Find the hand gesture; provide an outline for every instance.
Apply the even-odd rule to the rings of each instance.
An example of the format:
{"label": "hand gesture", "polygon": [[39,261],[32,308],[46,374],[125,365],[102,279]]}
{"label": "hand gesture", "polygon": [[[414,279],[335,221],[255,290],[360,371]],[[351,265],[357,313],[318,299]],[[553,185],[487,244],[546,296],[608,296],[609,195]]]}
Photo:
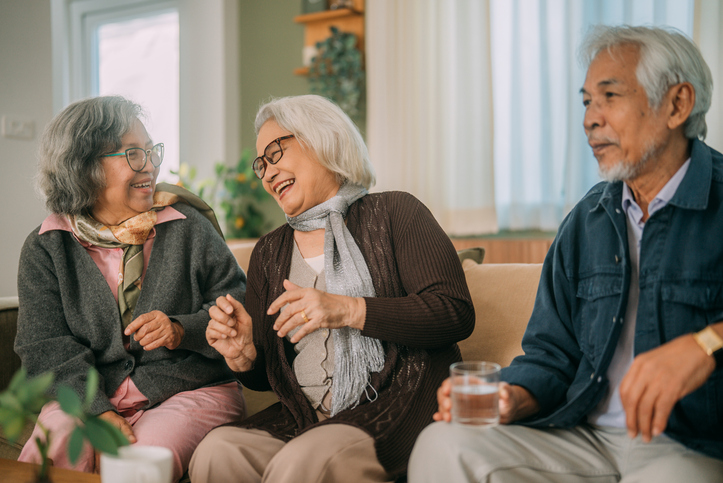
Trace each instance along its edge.
{"label": "hand gesture", "polygon": [[348,326],[359,329],[363,329],[366,313],[366,305],[364,299],[326,293],[312,288],[301,288],[287,280],[282,283],[286,291],[271,304],[267,312],[270,316],[277,313],[282,307],[286,306],[276,320],[273,327],[279,337],[284,337],[296,327],[302,326],[293,336],[290,340],[294,344],[305,336],[320,328],[327,328],[332,329]]}
{"label": "hand gesture", "polygon": [[677,338],[652,350],[638,355],[620,384],[620,396],[626,416],[626,422],[629,436],[634,439],[640,431],[644,442],[649,442],[653,436],[659,436],[665,429],[672,409],[678,401],[698,388],[706,381],[715,368],[715,360],[704,352],[698,345],[692,335],[688,334]]}
{"label": "hand gesture", "polygon": [[211,318],[206,330],[206,338],[210,346],[216,349],[225,359],[229,367],[236,372],[243,372],[252,369],[257,355],[253,342],[252,321],[242,304],[229,295],[219,297],[216,301],[216,305],[210,308],[209,313]]}
{"label": "hand gesture", "polygon": [[154,310],[138,317],[125,329],[124,334],[128,336],[135,333],[134,340],[138,341],[143,348],[148,351],[162,347],[172,350],[178,347],[182,340],[185,332],[183,328],[179,323],[171,321],[168,316],[158,310]]}

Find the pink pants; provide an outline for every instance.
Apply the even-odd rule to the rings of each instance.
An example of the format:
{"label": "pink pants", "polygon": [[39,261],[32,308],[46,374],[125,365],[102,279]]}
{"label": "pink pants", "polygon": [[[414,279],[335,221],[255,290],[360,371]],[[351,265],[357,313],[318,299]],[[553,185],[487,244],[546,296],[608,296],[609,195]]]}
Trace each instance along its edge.
{"label": "pink pants", "polygon": [[[130,378],[126,378],[110,399],[116,409],[132,426],[139,445],[150,445],[167,447],[174,453],[173,480],[178,481],[186,470],[192,455],[197,445],[209,431],[223,424],[241,419],[245,413],[245,402],[239,386],[236,382],[178,393],[152,409],[138,410],[148,401],[136,387]],[[70,464],[67,454],[67,444],[76,422],[61,410],[58,402],[51,402],[44,406],[37,420],[50,431],[51,445],[49,456],[55,466],[86,472],[95,472],[95,455],[88,442],[75,466]],[[43,438],[43,433],[36,424],[33,434],[24,447],[17,461],[40,463],[40,456],[35,441],[36,437]]]}

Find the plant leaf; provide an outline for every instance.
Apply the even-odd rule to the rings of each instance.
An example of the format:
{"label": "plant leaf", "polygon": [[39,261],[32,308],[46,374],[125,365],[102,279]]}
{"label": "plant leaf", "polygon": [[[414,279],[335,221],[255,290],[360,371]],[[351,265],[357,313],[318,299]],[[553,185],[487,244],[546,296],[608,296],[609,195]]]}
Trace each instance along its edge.
{"label": "plant leaf", "polygon": [[126,438],[121,433],[119,438],[120,430],[111,424],[96,417],[89,417],[85,422],[85,434],[93,447],[99,451],[113,455],[118,455],[118,446],[123,446],[122,442],[128,443]]}
{"label": "plant leaf", "polygon": [[88,374],[86,384],[85,402],[84,406],[86,411],[88,411],[95,397],[97,392],[99,379],[99,375],[96,369],[92,366],[88,369]]}
{"label": "plant leaf", "polygon": [[60,404],[62,410],[69,415],[80,418],[83,416],[81,400],[74,390],[65,385],[59,385],[57,393],[57,399]]}
{"label": "plant leaf", "polygon": [[70,437],[68,444],[68,457],[71,464],[75,464],[80,455],[82,451],[85,438],[83,430],[80,426],[76,426]]}
{"label": "plant leaf", "polygon": [[14,444],[16,440],[20,437],[26,423],[26,420],[23,413],[15,413],[15,417],[10,418],[2,424],[7,439],[10,444]]}
{"label": "plant leaf", "polygon": [[7,390],[10,392],[16,392],[19,387],[24,383],[27,378],[27,371],[23,365],[19,370],[15,372],[8,386]]}
{"label": "plant leaf", "polygon": [[22,405],[15,394],[12,393],[8,390],[0,394],[0,407],[11,409],[22,413],[24,409]]}

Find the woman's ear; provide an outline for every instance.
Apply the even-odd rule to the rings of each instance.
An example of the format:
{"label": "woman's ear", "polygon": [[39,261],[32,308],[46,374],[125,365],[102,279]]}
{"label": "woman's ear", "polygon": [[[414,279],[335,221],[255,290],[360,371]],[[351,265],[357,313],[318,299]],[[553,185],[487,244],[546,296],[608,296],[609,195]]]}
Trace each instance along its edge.
{"label": "woman's ear", "polygon": [[668,124],[669,129],[673,130],[684,124],[689,118],[695,104],[695,91],[692,85],[686,81],[675,85],[671,87],[666,97],[669,107],[670,105]]}

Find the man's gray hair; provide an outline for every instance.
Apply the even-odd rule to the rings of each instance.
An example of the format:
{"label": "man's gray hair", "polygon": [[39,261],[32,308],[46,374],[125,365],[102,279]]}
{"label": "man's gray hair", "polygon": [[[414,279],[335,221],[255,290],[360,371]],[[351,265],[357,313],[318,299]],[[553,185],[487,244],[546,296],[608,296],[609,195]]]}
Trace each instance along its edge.
{"label": "man's gray hair", "polygon": [[132,129],[133,123],[142,115],[140,106],[122,97],[109,96],[85,99],[69,105],[48,124],[43,133],[39,149],[39,170],[37,184],[46,199],[46,208],[53,213],[71,215],[89,214],[105,186],[105,175],[102,155],[118,151],[122,145],[121,138]]}
{"label": "man's gray hair", "polygon": [[321,165],[334,172],[340,185],[347,181],[361,185],[368,189],[375,184],[375,175],[365,143],[356,125],[334,102],[317,95],[301,95],[273,99],[260,107],[255,120],[255,129],[257,136],[263,124],[273,119],[281,128],[293,133],[304,149],[310,149],[316,156]]}
{"label": "man's gray hair", "polygon": [[596,25],[587,34],[580,48],[580,61],[586,69],[601,51],[606,50],[613,56],[615,48],[624,45],[634,45],[639,47],[640,57],[636,72],[637,80],[646,92],[649,104],[653,109],[658,109],[670,87],[683,82],[688,82],[693,86],[695,93],[695,104],[691,113],[685,124],[685,136],[690,139],[697,138],[704,139],[707,133],[705,116],[710,106],[713,84],[710,70],[696,45],[680,31],[671,27],[615,26]]}

